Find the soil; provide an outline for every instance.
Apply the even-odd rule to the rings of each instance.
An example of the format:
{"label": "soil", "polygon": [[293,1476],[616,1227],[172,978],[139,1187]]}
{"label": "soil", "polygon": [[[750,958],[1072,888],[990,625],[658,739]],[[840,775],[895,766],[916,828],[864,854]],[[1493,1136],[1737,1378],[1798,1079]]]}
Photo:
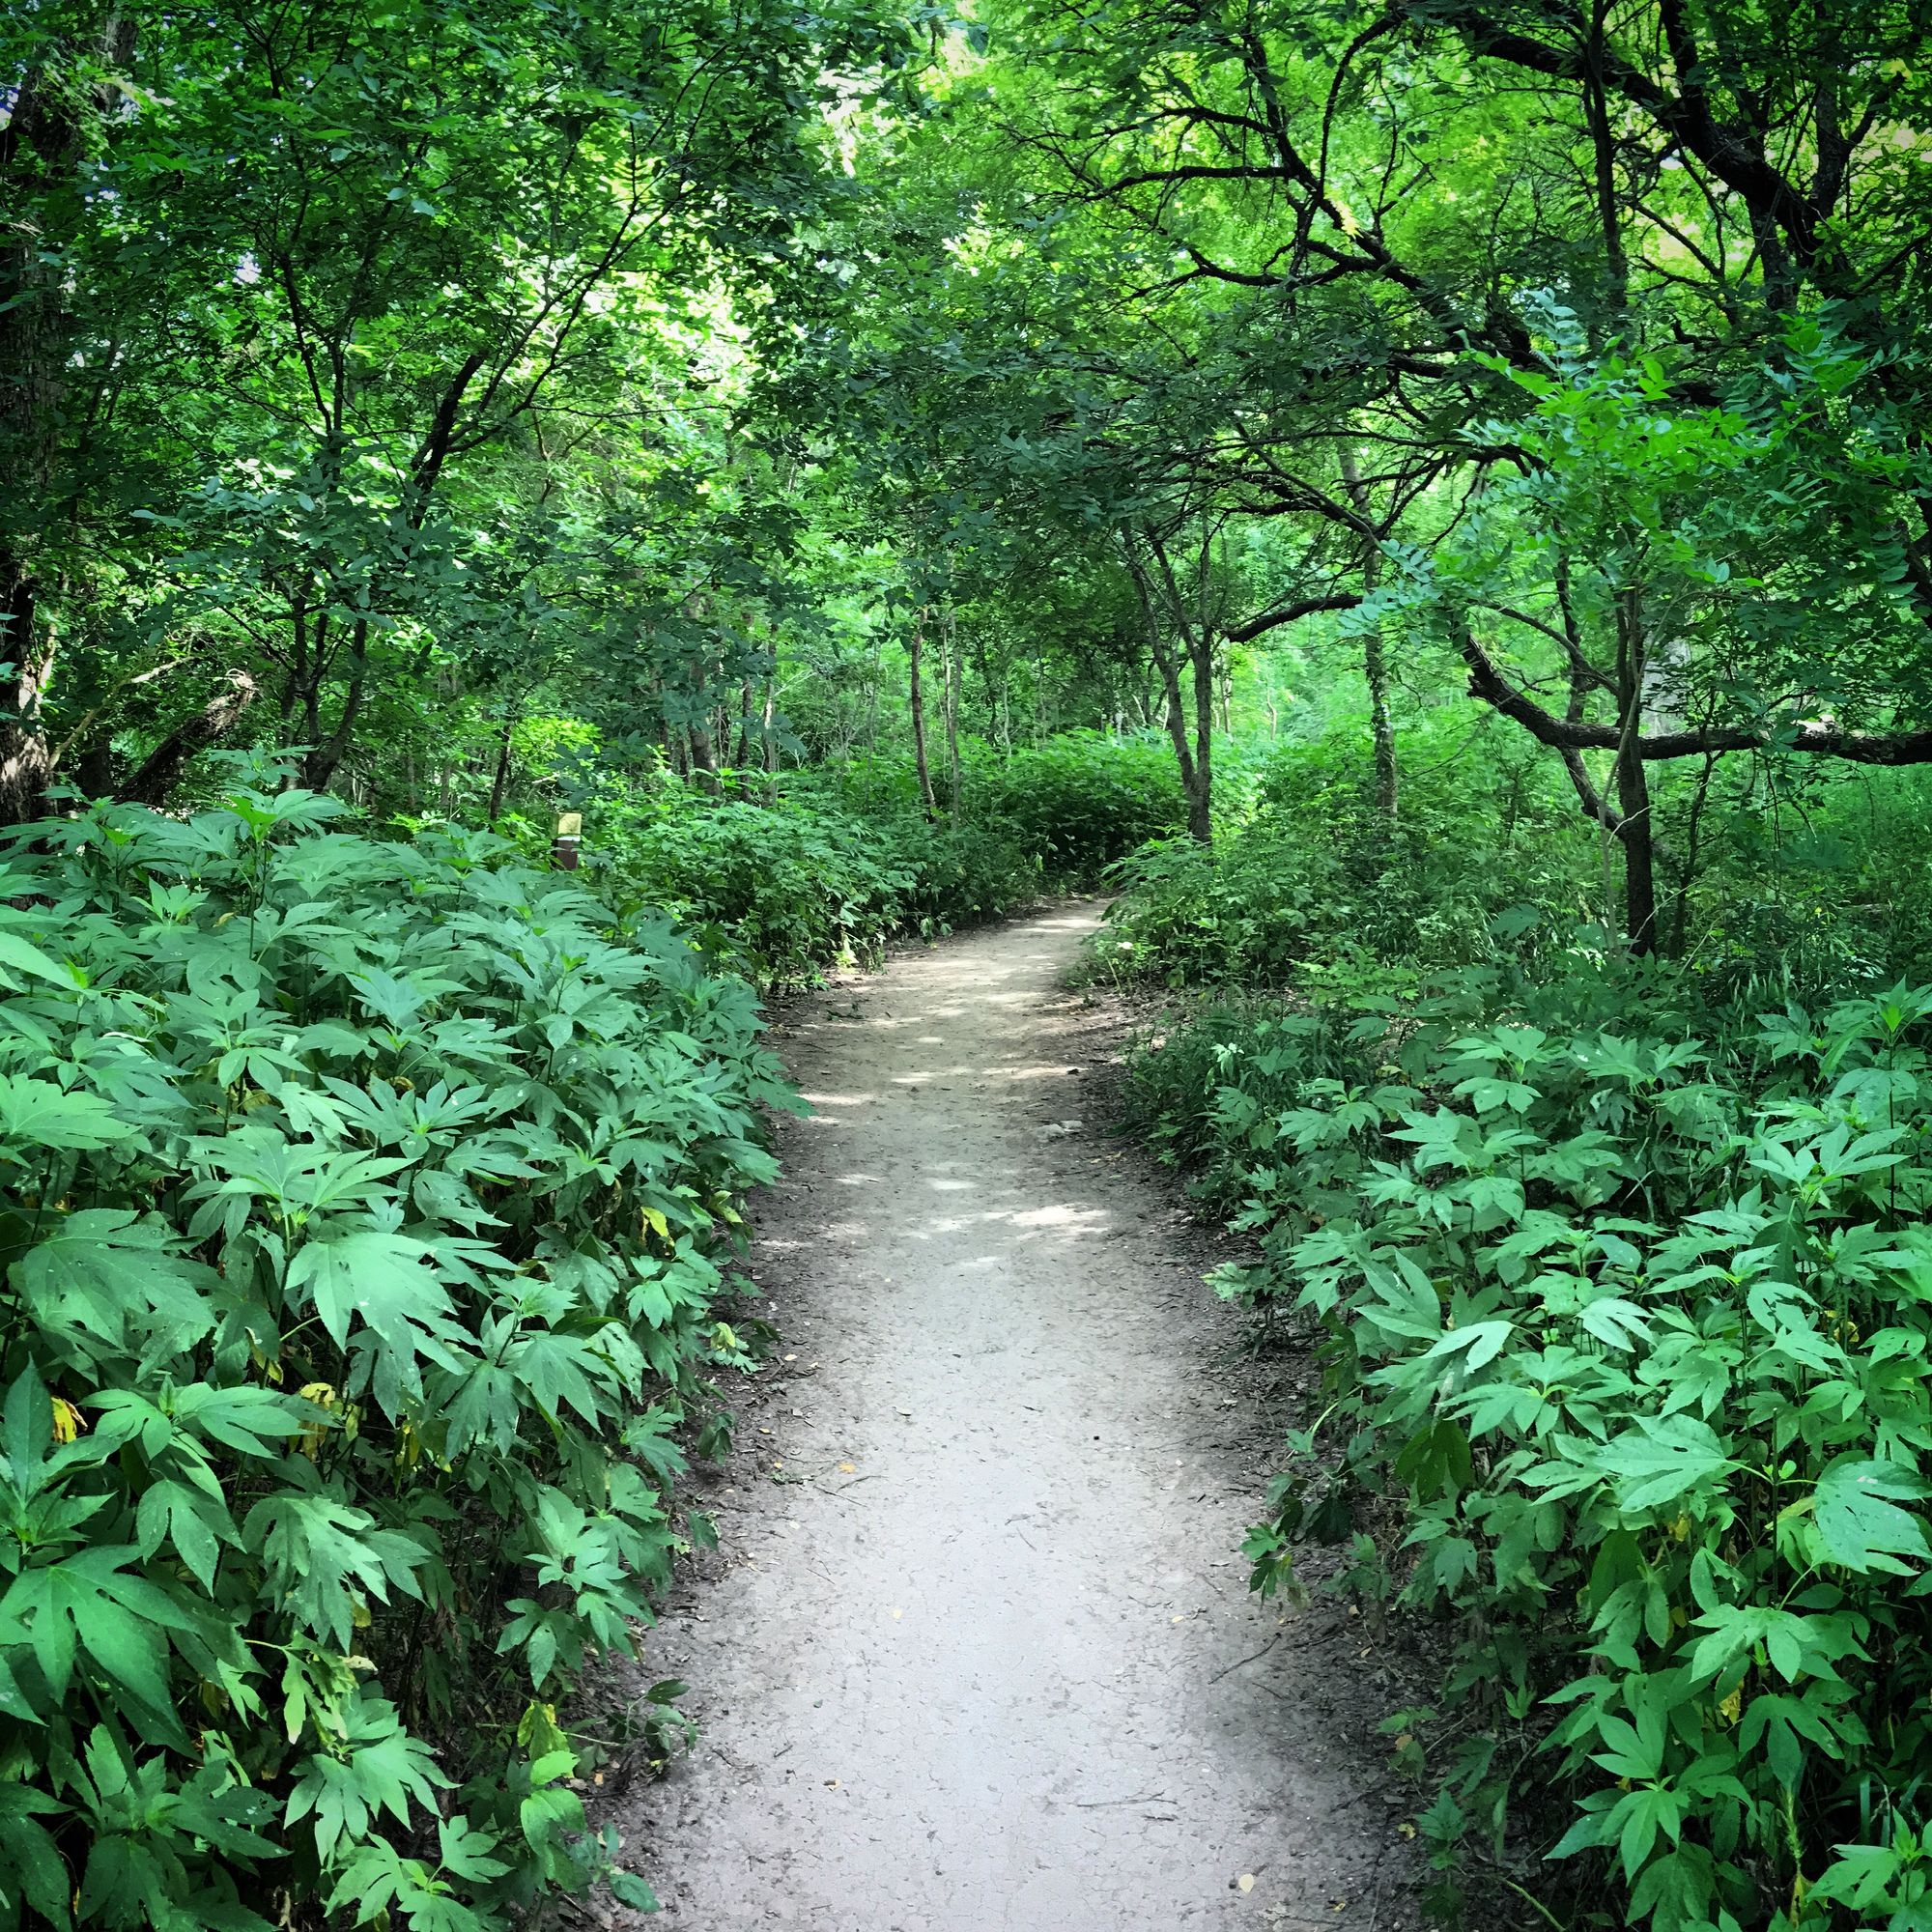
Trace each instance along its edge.
{"label": "soil", "polygon": [[1223,1249],[1179,1209],[1175,1184],[1107,1130],[1124,1023],[1108,996],[1065,988],[1099,908],[1077,904],[905,954],[799,1003],[778,1029],[788,1065],[815,1111],[780,1130],[785,1179],[756,1203],[752,1272],[784,1342],[741,1414],[737,1450],[698,1490],[722,1541],[646,1641],[646,1676],[687,1679],[700,1741],[660,1779],[610,1807],[675,1925],[715,1932],[1160,1932],[1181,1926],[1397,1931],[1416,1924],[1399,1822],[1413,1801],[1388,1787],[1375,1723],[1392,1704],[1369,1627],[1332,1600],[1298,1611],[1253,1597],[1237,1546],[1260,1509],[1274,1448],[1237,1317],[1202,1285]]}

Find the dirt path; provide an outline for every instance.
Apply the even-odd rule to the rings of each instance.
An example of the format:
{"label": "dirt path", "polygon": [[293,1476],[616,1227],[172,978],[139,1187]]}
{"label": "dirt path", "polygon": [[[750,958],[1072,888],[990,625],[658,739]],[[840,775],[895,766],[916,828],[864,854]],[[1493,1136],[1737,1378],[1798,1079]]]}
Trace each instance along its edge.
{"label": "dirt path", "polygon": [[687,1677],[703,1739],[664,1781],[628,1799],[622,1823],[669,1909],[696,1932],[1156,1932],[1172,1926],[1394,1929],[1410,1922],[1395,1878],[1393,1811],[1365,1731],[1378,1716],[1351,1671],[1362,1628],[1332,1607],[1297,1616],[1251,1598],[1236,1548],[1269,1466],[1222,1374],[1232,1330],[1202,1283],[1198,1240],[1176,1227],[1172,1200],[1087,1117],[1090,1064],[1107,1016],[1059,985],[1095,914],[1079,906],[947,943],[818,997],[795,1013],[782,1044],[816,1115],[785,1132],[786,1180],[760,1203],[753,1270],[784,1328],[791,1378],[747,1419],[738,1456],[714,1492],[722,1558],[649,1644],[652,1674]]}

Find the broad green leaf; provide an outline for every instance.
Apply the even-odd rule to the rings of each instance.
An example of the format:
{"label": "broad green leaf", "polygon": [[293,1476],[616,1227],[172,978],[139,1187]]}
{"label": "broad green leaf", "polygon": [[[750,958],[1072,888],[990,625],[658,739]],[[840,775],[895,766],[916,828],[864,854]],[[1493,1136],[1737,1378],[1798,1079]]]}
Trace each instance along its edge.
{"label": "broad green leaf", "polygon": [[0,1152],[17,1163],[54,1150],[98,1150],[129,1138],[134,1130],[118,1120],[106,1102],[87,1091],[68,1091],[52,1081],[0,1072]]}
{"label": "broad green leaf", "polygon": [[1899,1504],[1925,1499],[1932,1488],[1911,1470],[1853,1456],[1838,1457],[1820,1476],[1813,1498],[1813,1514],[1819,1536],[1831,1560],[1861,1574],[1910,1575],[1912,1566],[1901,1558],[1932,1558],[1920,1518]]}

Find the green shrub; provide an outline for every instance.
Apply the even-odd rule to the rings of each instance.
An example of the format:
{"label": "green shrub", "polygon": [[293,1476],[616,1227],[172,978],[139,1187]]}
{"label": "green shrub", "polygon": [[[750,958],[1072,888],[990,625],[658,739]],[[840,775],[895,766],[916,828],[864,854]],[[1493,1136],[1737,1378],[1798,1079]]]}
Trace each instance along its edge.
{"label": "green shrub", "polygon": [[[1259,1309],[1297,1307],[1326,1330],[1324,1397],[1247,1548],[1264,1593],[1291,1581],[1297,1545],[1311,1536],[1349,1547],[1348,1583],[1444,1619],[1456,1641],[1437,1706],[1396,1715],[1404,1764],[1433,1776],[1435,1797],[1417,1822],[1441,1877],[1435,1902],[1452,1915],[1469,1857],[1589,1859],[1608,1865],[1617,1903],[1580,1884],[1562,1922],[1700,1932],[1928,1923],[1925,1767],[1932,1759],[1932,991],[1900,987],[1816,1012],[1699,1009],[1680,980],[1581,962],[1541,986],[1488,968],[1455,975],[1401,1012],[1218,1005],[1139,1064],[1135,1085],[1179,1151],[1206,1157],[1205,1186],[1262,1238],[1264,1263],[1223,1275],[1222,1291]],[[1551,1898],[1552,1879],[1530,1870],[1524,1889]],[[1542,1836],[1552,1795],[1570,1807]]]}
{"label": "green shrub", "polygon": [[1281,986],[1331,923],[1342,873],[1331,849],[1305,846],[1284,829],[1264,822],[1208,847],[1186,838],[1156,840],[1117,864],[1108,876],[1119,892],[1094,943],[1094,956],[1111,972],[1123,979],[1151,979],[1173,986],[1230,982],[1254,986]]}
{"label": "green shrub", "polygon": [[1120,860],[1109,875],[1120,891],[1094,951],[1109,972],[1171,984],[1282,986],[1314,964],[1380,962],[1426,970],[1522,954],[1540,931],[1593,910],[1598,878],[1589,844],[1544,773],[1456,758],[1454,732],[1482,728],[1455,711],[1419,724],[1409,742],[1422,773],[1405,791],[1399,817],[1390,825],[1374,809],[1370,767],[1356,733],[1342,730],[1312,744],[1286,746],[1261,758],[1229,793],[1211,848],[1179,838],[1157,841]]}
{"label": "green shrub", "polygon": [[[977,739],[962,747],[962,829],[976,829],[1022,854],[1053,891],[1097,885],[1106,867],[1149,840],[1176,833],[1185,824],[1185,808],[1171,748],[1151,737],[1116,740],[1096,731],[1065,732],[1038,746],[1003,753]],[[864,758],[785,775],[786,796],[833,803],[872,824],[923,823],[915,766],[903,758]],[[936,767],[933,775],[944,821],[950,781]]]}
{"label": "green shrub", "polygon": [[701,930],[765,984],[802,983],[827,965],[875,958],[887,940],[900,931],[933,936],[951,927],[1004,913],[1038,889],[1039,867],[1011,843],[979,827],[932,826],[917,813],[868,820],[818,800],[705,800],[685,794],[675,809],[648,818],[608,813],[601,839],[608,856],[607,889],[618,904],[665,908]]}
{"label": "green shrub", "polygon": [[236,789],[224,806],[179,821],[123,807],[28,830],[0,887],[0,1155],[8,1315],[0,1372],[0,1922],[257,1930],[335,1912],[442,1932],[478,1932],[550,1889],[609,1876],[634,1904],[648,1894],[612,1865],[614,1836],[588,1834],[556,1706],[594,1656],[621,1650],[701,1518],[674,1519],[675,1431],[709,1408],[706,1365],[743,1359],[715,1305],[735,1242],[737,1190],[771,1174],[756,1105],[785,1100],[746,984],[714,975],[662,919],[622,926],[579,888],[502,861],[501,841],[448,833],[386,844],[327,829],[341,808],[309,792]]}
{"label": "green shrub", "polygon": [[1060,735],[1037,749],[1017,750],[1007,759],[976,769],[970,798],[973,813],[1037,857],[1047,881],[1062,890],[1097,884],[1105,867],[1150,840],[1174,834],[1185,824],[1185,808],[1172,750],[1153,739],[1112,740],[1094,732]]}
{"label": "green shrub", "polygon": [[867,759],[785,774],[773,797],[758,779],[752,793],[716,797],[674,778],[626,788],[606,782],[595,795],[589,851],[614,904],[668,908],[765,984],[803,983],[830,965],[873,959],[895,934],[929,937],[1010,911],[1042,892],[1094,885],[1109,862],[1176,824],[1181,807],[1171,753],[1155,745],[1074,734],[1003,758],[981,745],[970,749],[964,810],[957,825],[945,810],[932,822],[920,808],[915,769],[905,760]]}

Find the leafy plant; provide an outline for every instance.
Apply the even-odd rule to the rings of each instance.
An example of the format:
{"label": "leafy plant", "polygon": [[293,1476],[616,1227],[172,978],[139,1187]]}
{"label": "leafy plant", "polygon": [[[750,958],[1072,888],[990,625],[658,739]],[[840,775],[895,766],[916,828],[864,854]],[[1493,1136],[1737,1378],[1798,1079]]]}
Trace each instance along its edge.
{"label": "leafy plant", "polygon": [[755,1109],[787,1102],[745,983],[711,971],[663,918],[619,923],[576,886],[509,862],[501,840],[446,831],[387,844],[335,829],[337,801],[237,783],[221,807],[180,820],[118,806],[31,828],[14,843],[0,914],[0,1232],[7,1262],[0,1406],[0,1833],[7,1847],[0,1918],[107,1926],[265,1927],[297,1912],[475,1932],[547,1892],[607,1876],[641,1903],[611,1834],[588,1833],[557,1706],[594,1657],[630,1650],[677,1552],[706,1529],[675,1505],[679,1427],[712,1408],[708,1367],[743,1357],[718,1308],[738,1236],[737,1191],[772,1172]]}
{"label": "leafy plant", "polygon": [[[1811,1011],[1671,1013],[1682,989],[1580,964],[1541,986],[1492,970],[1452,976],[1401,1013],[1220,1009],[1142,1064],[1139,1088],[1179,1149],[1209,1157],[1204,1184],[1260,1235],[1266,1261],[1222,1285],[1260,1310],[1298,1308],[1324,1330],[1325,1402],[1247,1548],[1262,1591],[1286,1585],[1303,1538],[1355,1543],[1355,1574],[1449,1621],[1458,1638],[1437,1719],[1405,1719],[1411,1766],[1424,1751],[1439,1796],[1424,1820],[1449,1911],[1469,1855],[1605,1861],[1625,1901],[1612,1919],[1675,1932],[1918,1922],[1927,1698],[1927,1352],[1932,1348],[1928,1028],[1932,991],[1903,985]],[[1571,1818],[1545,1838],[1544,1789],[1566,1795]],[[1190,1094],[1161,1065],[1178,1050],[1192,1072]]]}

